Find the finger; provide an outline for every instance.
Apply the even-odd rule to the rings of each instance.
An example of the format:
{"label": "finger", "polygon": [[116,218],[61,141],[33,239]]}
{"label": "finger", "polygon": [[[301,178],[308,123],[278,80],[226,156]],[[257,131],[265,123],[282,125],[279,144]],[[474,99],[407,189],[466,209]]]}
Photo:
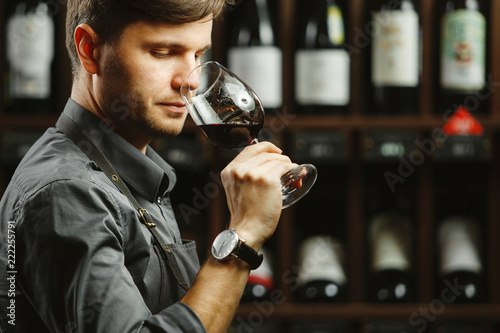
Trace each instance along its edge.
{"label": "finger", "polygon": [[239,162],[247,160],[253,157],[262,153],[267,153],[282,154],[282,150],[270,142],[260,142],[256,144],[247,146],[235,157],[233,161]]}
{"label": "finger", "polygon": [[251,170],[255,170],[260,167],[267,164],[277,162],[283,163],[287,165],[289,169],[293,168],[297,164],[293,164],[288,156],[271,153],[261,153],[261,154],[254,156],[248,160],[240,163],[236,161],[231,162],[223,171],[224,176],[228,175],[232,175],[233,177],[241,179]]}
{"label": "finger", "polygon": [[279,183],[282,176],[284,174],[298,165],[293,163],[288,162],[274,159],[276,160],[270,160],[255,167],[247,169],[246,172],[239,172],[237,178],[244,179],[259,182],[263,181],[267,183]]}

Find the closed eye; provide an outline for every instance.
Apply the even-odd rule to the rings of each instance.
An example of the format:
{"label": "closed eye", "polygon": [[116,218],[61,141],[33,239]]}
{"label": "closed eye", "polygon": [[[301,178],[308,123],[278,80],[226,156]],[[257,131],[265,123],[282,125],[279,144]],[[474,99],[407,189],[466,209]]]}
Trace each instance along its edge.
{"label": "closed eye", "polygon": [[169,52],[162,52],[152,51],[150,52],[153,57],[158,58],[160,59],[165,58],[171,55],[171,53]]}

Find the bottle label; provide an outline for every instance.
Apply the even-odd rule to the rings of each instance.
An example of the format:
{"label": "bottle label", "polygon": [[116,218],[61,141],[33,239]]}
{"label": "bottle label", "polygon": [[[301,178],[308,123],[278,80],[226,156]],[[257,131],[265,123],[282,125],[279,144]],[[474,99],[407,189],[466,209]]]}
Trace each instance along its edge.
{"label": "bottle label", "polygon": [[485,49],[486,21],[484,17],[480,12],[469,10],[458,10],[454,12],[447,14],[443,17],[442,26],[441,67],[442,65],[441,80],[442,88],[462,90],[478,90],[484,88],[485,84]]}
{"label": "bottle label", "polygon": [[340,9],[337,5],[330,5],[327,10],[327,18],[328,30],[330,41],[333,45],[341,45],[344,43],[345,39],[344,23],[342,15],[342,11]]}
{"label": "bottle label", "polygon": [[370,227],[370,236],[372,248],[372,270],[375,272],[390,269],[394,269],[403,271],[407,271],[411,268],[410,259],[410,222],[408,218],[396,213],[391,212],[377,215],[373,220]]}
{"label": "bottle label", "polygon": [[374,29],[372,45],[372,80],[375,85],[389,85],[407,87],[414,87],[418,86],[420,61],[419,50],[419,29],[418,14],[414,11],[383,11],[374,13],[373,18]]}
{"label": "bottle label", "polygon": [[278,47],[268,46],[262,47],[237,47],[229,49],[228,54],[228,68],[247,83],[256,93],[259,97],[264,107],[273,108],[278,108],[282,106],[282,96],[283,92],[282,83],[282,52]]}
{"label": "bottle label", "polygon": [[350,59],[349,54],[346,50],[338,49],[326,49],[324,50],[298,50],[296,54],[296,77],[295,81],[296,87],[296,100],[299,104],[328,105],[348,105],[350,98]]}
{"label": "bottle label", "polygon": [[314,236],[305,240],[301,245],[299,252],[299,265],[298,280],[301,285],[313,281],[321,280],[332,281],[336,283],[340,286],[344,285],[346,281],[346,277],[343,268],[343,250],[341,244],[334,240],[328,236]]}
{"label": "bottle label", "polygon": [[51,64],[54,54],[54,23],[48,12],[48,6],[44,3],[40,3],[34,12],[23,14],[16,13],[9,20],[6,27],[7,49],[7,59],[10,65],[12,72],[12,77],[10,83],[10,95],[14,98],[23,98],[44,99],[50,97],[51,87]]}
{"label": "bottle label", "polygon": [[456,216],[447,219],[441,223],[438,235],[440,250],[440,273],[443,275],[462,270],[476,273],[480,273],[482,269],[478,247],[479,235],[477,224],[478,222],[466,217],[460,216]]}

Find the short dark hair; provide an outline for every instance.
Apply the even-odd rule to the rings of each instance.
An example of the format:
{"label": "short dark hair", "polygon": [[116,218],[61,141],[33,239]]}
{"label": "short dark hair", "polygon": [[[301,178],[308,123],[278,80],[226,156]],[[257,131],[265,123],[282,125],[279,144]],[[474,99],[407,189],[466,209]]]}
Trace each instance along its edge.
{"label": "short dark hair", "polygon": [[77,73],[80,66],[78,55],[74,42],[74,32],[78,25],[84,23],[88,24],[104,41],[112,43],[118,41],[123,30],[130,24],[140,21],[176,24],[195,22],[211,15],[215,19],[222,13],[226,4],[235,2],[232,0],[68,0],[66,24],[66,45],[71,59],[73,76]]}

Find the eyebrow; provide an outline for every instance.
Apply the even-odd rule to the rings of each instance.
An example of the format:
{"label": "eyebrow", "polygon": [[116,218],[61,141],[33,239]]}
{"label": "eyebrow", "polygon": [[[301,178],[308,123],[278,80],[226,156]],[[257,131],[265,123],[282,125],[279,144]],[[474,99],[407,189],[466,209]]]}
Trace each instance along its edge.
{"label": "eyebrow", "polygon": [[[173,42],[163,41],[146,41],[144,45],[150,48],[167,49],[189,49],[186,45]],[[196,52],[204,52],[212,48],[212,44],[211,43],[200,49]]]}

